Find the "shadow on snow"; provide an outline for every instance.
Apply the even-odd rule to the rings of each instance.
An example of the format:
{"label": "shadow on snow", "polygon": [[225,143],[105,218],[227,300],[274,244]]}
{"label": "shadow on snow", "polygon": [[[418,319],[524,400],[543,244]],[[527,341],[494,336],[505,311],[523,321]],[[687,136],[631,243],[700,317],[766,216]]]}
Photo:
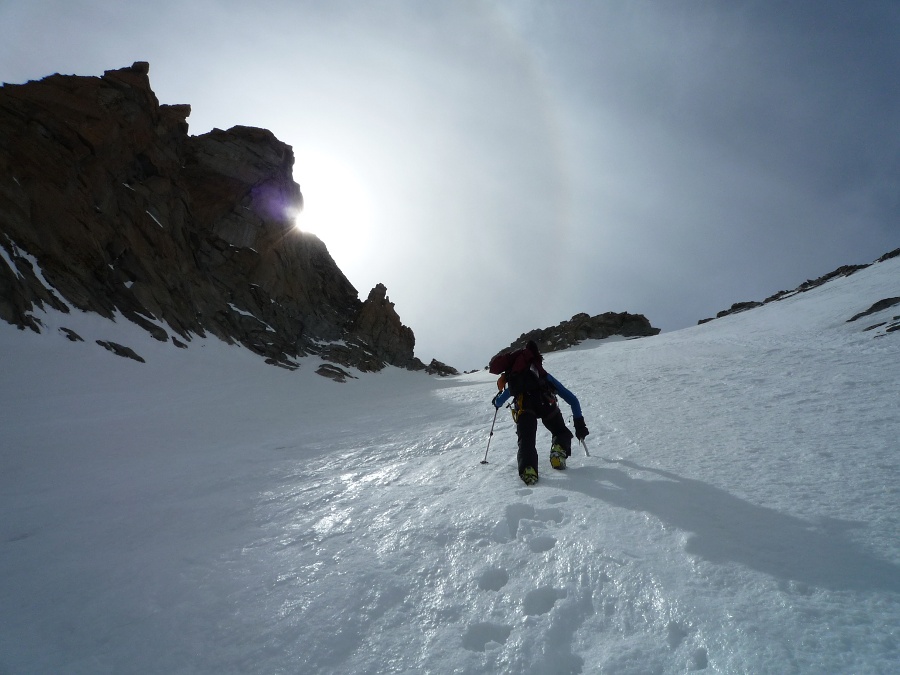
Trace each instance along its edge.
{"label": "shadow on snow", "polygon": [[835,590],[900,592],[900,567],[890,562],[877,558],[849,539],[844,533],[865,524],[828,518],[812,521],[785,514],[770,508],[755,505],[704,482],[681,477],[669,472],[642,466],[626,460],[614,460],[617,464],[657,476],[648,478],[634,478],[621,469],[592,467],[572,468],[566,481],[561,481],[558,487],[577,491],[615,506],[651,514],[664,523],[692,533],[685,551],[714,563],[734,562],[777,578]]}

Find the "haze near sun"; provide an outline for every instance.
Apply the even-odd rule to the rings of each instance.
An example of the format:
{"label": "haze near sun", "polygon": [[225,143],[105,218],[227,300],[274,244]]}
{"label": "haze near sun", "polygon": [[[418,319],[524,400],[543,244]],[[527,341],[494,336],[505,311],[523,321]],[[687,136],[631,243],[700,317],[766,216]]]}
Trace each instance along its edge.
{"label": "haze near sun", "polygon": [[305,151],[302,158],[296,160],[294,172],[300,185],[304,200],[303,211],[296,216],[295,225],[301,231],[314,234],[322,240],[339,266],[352,265],[362,258],[366,250],[374,212],[370,189],[352,166],[334,154]]}

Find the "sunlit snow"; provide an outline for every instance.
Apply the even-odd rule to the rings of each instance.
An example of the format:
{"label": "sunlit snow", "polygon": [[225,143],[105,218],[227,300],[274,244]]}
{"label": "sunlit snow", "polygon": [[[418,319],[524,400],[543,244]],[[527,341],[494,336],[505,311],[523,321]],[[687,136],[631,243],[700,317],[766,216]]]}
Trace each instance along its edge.
{"label": "sunlit snow", "polygon": [[[292,373],[215,339],[194,339],[186,351],[157,342],[132,325],[81,314],[38,314],[49,328],[41,336],[0,323],[0,673],[442,673],[889,673],[900,663],[900,477],[898,473],[900,334],[863,329],[900,314],[898,306],[850,324],[846,320],[882,298],[900,295],[900,259],[894,258],[801,295],[686,330],[638,340],[590,343],[546,358],[547,369],[580,397],[590,431],[588,458],[577,445],[566,472],[554,472],[545,460],[538,486],[526,489],[515,474],[515,431],[505,410],[499,415],[486,466],[481,464],[493,415],[494,376],[481,372],[445,380],[393,369],[340,384],[315,375],[315,358]],[[98,339],[119,341],[147,359],[145,364],[116,357],[94,343]],[[73,329],[86,341],[73,344],[57,333],[59,325]],[[549,452],[549,438],[539,429],[542,456]]]}

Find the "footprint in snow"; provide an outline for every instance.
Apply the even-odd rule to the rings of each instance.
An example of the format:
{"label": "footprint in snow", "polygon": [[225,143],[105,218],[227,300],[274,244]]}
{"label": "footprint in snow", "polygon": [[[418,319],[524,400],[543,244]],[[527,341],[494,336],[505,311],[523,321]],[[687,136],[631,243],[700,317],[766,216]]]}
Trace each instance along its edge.
{"label": "footprint in snow", "polygon": [[498,591],[504,587],[509,581],[509,575],[506,570],[499,568],[491,568],[483,571],[478,580],[478,587],[482,590]]}
{"label": "footprint in snow", "polygon": [[557,508],[536,509],[532,505],[521,503],[515,503],[507,506],[505,511],[506,519],[511,538],[516,538],[519,529],[520,521],[525,520],[543,522],[555,522],[557,525],[563,521],[563,512]]}
{"label": "footprint in snow", "polygon": [[557,541],[553,536],[537,536],[532,538],[528,541],[528,545],[531,550],[536,553],[540,553],[549,551],[556,545]]}
{"label": "footprint in snow", "polygon": [[462,637],[462,646],[469,651],[484,652],[489,644],[495,643],[499,645],[505,644],[511,633],[513,627],[505,625],[484,622],[469,625]]}
{"label": "footprint in snow", "polygon": [[523,612],[528,616],[542,615],[550,612],[558,600],[566,597],[565,591],[559,590],[549,586],[541,587],[529,592],[525,597],[523,601]]}
{"label": "footprint in snow", "polygon": [[689,634],[687,630],[675,621],[670,621],[667,627],[667,642],[670,648],[674,650],[678,648],[682,642]]}

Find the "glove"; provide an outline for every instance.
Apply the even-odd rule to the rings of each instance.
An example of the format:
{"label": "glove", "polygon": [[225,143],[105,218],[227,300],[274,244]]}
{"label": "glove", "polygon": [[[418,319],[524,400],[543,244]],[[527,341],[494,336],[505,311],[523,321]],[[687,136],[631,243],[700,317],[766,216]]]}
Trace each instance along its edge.
{"label": "glove", "polygon": [[583,441],[586,436],[589,435],[589,431],[586,426],[585,421],[583,417],[576,417],[574,420],[575,433],[576,437],[579,441]]}
{"label": "glove", "polygon": [[499,392],[493,397],[491,401],[492,405],[496,408],[500,407],[497,402],[497,400],[501,394],[502,392],[503,391]]}

